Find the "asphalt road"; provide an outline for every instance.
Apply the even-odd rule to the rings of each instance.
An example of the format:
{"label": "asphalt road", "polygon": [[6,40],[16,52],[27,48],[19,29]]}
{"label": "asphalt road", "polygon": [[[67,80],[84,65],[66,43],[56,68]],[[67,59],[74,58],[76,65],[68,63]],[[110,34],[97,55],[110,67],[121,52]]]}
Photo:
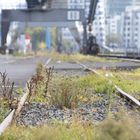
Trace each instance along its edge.
{"label": "asphalt road", "polygon": [[[138,64],[138,62],[122,61],[113,61],[115,62],[111,61],[113,62],[80,62],[82,63],[89,67],[93,68],[94,69],[125,69],[123,70],[128,69],[133,69],[140,68],[140,61]],[[77,70],[81,69],[81,66],[75,63],[71,63],[58,61],[59,62],[54,62],[49,64],[49,66],[54,66],[54,69],[57,70]]]}
{"label": "asphalt road", "polygon": [[[36,67],[39,62],[46,63],[48,59],[47,57],[34,57],[23,59],[17,59],[11,56],[4,56],[0,55],[0,72],[2,72],[6,71],[11,81],[14,81],[16,86],[20,86],[25,87],[26,81],[32,76],[35,71]],[[86,62],[86,65],[96,69],[101,68],[124,68],[122,69],[131,68],[140,68],[140,63],[138,63],[122,61],[120,63],[120,61],[118,62]],[[52,62],[52,60],[48,66],[54,66],[55,70],[65,70],[63,71],[72,70],[78,70],[82,69],[81,66],[74,63],[62,62]]]}
{"label": "asphalt road", "polygon": [[32,76],[35,71],[36,67],[39,62],[41,62],[45,64],[45,63],[48,59],[45,57],[35,57],[23,59],[17,59],[11,56],[0,56],[0,72],[2,72],[6,71],[6,74],[7,72],[9,79],[10,77],[10,80],[15,82],[15,86],[24,87],[25,87],[26,83],[27,80]]}

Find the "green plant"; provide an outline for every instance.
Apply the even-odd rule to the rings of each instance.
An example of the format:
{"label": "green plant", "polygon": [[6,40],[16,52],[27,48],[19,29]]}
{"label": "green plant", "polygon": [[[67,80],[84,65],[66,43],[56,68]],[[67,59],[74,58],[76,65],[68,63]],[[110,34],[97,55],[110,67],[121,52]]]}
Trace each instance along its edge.
{"label": "green plant", "polygon": [[102,93],[108,95],[110,98],[113,92],[114,94],[115,89],[112,84],[113,83],[108,82],[108,80],[104,79],[92,74],[84,76],[77,78],[72,77],[70,78],[60,77],[53,79],[53,80],[49,88],[49,94],[50,98],[49,99],[50,103],[57,106],[61,108],[65,107],[70,108],[76,107],[81,104],[93,102],[91,101],[95,100],[94,98],[94,94],[98,93]]}
{"label": "green plant", "polygon": [[57,80],[57,78],[53,80],[53,82],[49,88],[50,100],[49,100],[51,104],[55,105],[60,108],[66,107],[67,108],[74,108],[78,106],[82,101],[81,102],[82,97],[86,97],[86,93],[84,93],[84,90],[80,88],[80,87],[76,81],[75,81],[71,78],[65,78],[59,77]]}
{"label": "green plant", "polygon": [[109,77],[105,77],[112,81],[112,83],[116,85],[129,94],[132,95],[139,100],[140,98],[140,73],[139,69],[137,69],[135,70],[130,71],[124,70],[123,71],[117,70],[106,70],[108,71],[100,70],[98,71],[99,73],[105,76],[106,75],[110,76]]}
{"label": "green plant", "polygon": [[24,94],[23,93],[23,88],[20,87],[16,89],[16,93],[20,95]]}
{"label": "green plant", "polygon": [[9,106],[6,100],[3,100],[1,97],[0,100],[0,122],[2,122],[7,115],[9,111]]}
{"label": "green plant", "polygon": [[43,101],[48,98],[45,97],[47,97],[48,87],[52,78],[53,74],[53,68],[45,68],[43,64],[41,63],[40,62],[37,66],[36,70],[36,74],[31,77],[30,81],[27,82],[27,89],[28,87],[29,96],[28,100],[31,101],[29,100],[36,101],[41,101],[41,100]]}
{"label": "green plant", "polygon": [[89,75],[81,77],[82,78],[77,79],[77,80],[80,84],[81,87],[90,87],[96,92],[94,93],[99,93],[110,94],[114,93],[115,89],[112,83],[110,83],[107,79],[99,77],[98,76],[93,74],[89,74]]}
{"label": "green plant", "polygon": [[17,107],[18,101],[14,96],[13,94],[14,90],[14,82],[11,82],[9,78],[7,77],[7,73],[5,72],[1,73],[3,72],[0,72],[0,90],[1,96],[4,102],[6,102],[6,104],[8,104],[9,109],[12,109]]}
{"label": "green plant", "polygon": [[128,118],[126,119],[125,117],[125,119],[117,121],[116,120],[108,119],[104,122],[95,126],[89,123],[85,123],[83,124],[78,121],[77,120],[72,122],[71,124],[64,124],[58,123],[51,125],[34,127],[32,128],[18,126],[13,126],[11,127],[2,135],[0,137],[1,140],[27,140],[139,140],[140,135],[138,127],[136,127],[134,123]]}
{"label": "green plant", "polygon": [[126,119],[122,119],[118,121],[115,121],[111,119],[106,120],[103,124],[99,126],[99,130],[97,135],[97,140],[139,140],[139,136],[140,136],[138,132],[139,131],[137,127],[135,125],[129,118],[124,118]]}

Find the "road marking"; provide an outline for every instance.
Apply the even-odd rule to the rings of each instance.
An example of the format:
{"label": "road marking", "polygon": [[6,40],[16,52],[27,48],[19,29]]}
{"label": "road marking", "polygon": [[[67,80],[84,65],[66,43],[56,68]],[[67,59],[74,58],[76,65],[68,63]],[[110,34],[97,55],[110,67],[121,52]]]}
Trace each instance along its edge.
{"label": "road marking", "polygon": [[8,64],[16,62],[14,61],[16,60],[13,60],[9,61],[1,63],[2,64]]}
{"label": "road marking", "polygon": [[53,58],[49,58],[44,65],[45,67],[49,64],[52,59]]}
{"label": "road marking", "polygon": [[[17,88],[21,86],[15,85],[14,88]],[[2,88],[5,87],[12,87],[10,86],[1,86]]]}

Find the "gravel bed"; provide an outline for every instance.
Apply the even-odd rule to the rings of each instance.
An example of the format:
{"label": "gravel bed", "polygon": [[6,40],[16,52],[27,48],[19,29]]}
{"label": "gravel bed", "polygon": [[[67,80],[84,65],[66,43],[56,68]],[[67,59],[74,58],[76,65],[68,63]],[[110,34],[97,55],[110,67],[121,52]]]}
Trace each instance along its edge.
{"label": "gravel bed", "polygon": [[[16,120],[17,124],[18,125],[33,126],[52,123],[55,121],[58,121],[66,123],[69,123],[74,120],[73,119],[77,118],[83,122],[90,122],[95,123],[103,121],[107,116],[108,112],[109,111],[113,113],[114,114],[118,113],[118,111],[123,107],[130,115],[131,106],[127,104],[127,101],[121,100],[123,99],[118,96],[114,95],[113,99],[112,100],[105,94],[97,93],[99,94],[95,94],[95,98],[96,100],[92,102],[80,105],[77,108],[73,109],[69,109],[63,108],[65,109],[59,109],[58,107],[54,106],[49,106],[42,103],[36,103],[26,104],[23,108],[20,115]],[[83,70],[76,69],[72,70],[68,69],[55,69],[54,71],[56,76],[59,75],[59,76],[70,77],[78,77],[89,74],[90,73]],[[110,104],[113,106],[109,107],[109,102],[112,101],[114,102]],[[137,118],[139,117],[138,115]],[[97,96],[97,100],[96,98]]]}
{"label": "gravel bed", "polygon": [[65,109],[60,109],[54,106],[48,106],[42,103],[38,103],[26,104],[23,108],[21,112],[21,114],[19,118],[17,118],[17,125],[33,126],[45,124],[49,124],[54,122],[55,121],[59,121],[65,123],[70,123],[73,119],[77,118],[83,122],[88,122],[97,123],[103,121],[107,116],[107,112],[110,111],[113,115],[115,118],[116,112],[117,114],[121,107],[122,108],[125,110],[127,115],[130,116],[137,122],[138,126],[140,126],[140,111],[136,111],[132,110],[132,106],[125,100],[124,100],[118,96],[114,96],[113,98],[114,98],[113,102],[110,108],[109,107],[109,99],[107,95],[103,94],[96,94],[95,96],[101,97],[101,99],[94,102],[81,105],[77,108],[73,109],[69,109],[63,108]]}
{"label": "gravel bed", "polygon": [[[42,124],[46,123],[50,123],[55,120],[63,122],[71,122],[76,116],[79,120],[84,121],[89,121],[91,122],[100,121],[104,120],[106,116],[106,112],[108,104],[107,97],[104,98],[104,99],[90,103],[81,105],[77,108],[73,109],[60,109],[54,106],[48,106],[44,104],[40,103],[38,103],[26,104],[23,108],[21,114],[19,118],[17,118],[17,124],[22,125],[29,126],[33,126]],[[105,95],[99,94],[96,96],[103,96]]]}
{"label": "gravel bed", "polygon": [[90,73],[89,71],[79,70],[81,71],[75,70],[66,70],[68,71],[64,70],[55,70],[55,72],[54,70],[55,74],[60,76],[67,77],[77,77],[78,79],[78,77],[86,75]]}

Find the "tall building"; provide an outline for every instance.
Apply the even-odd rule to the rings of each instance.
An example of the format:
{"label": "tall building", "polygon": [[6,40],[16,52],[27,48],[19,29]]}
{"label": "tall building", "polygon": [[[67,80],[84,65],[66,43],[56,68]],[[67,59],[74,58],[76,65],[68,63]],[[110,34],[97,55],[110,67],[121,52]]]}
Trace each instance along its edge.
{"label": "tall building", "polygon": [[120,34],[120,30],[121,30],[120,26],[120,22],[121,16],[117,15],[109,17],[106,19],[107,30],[107,34]]}
{"label": "tall building", "polygon": [[88,17],[90,4],[90,0],[68,0],[68,9],[84,9],[85,11],[85,16]]}
{"label": "tall building", "polygon": [[121,12],[125,11],[125,7],[129,5],[132,5],[132,1],[134,0],[106,0],[107,8],[106,6],[107,10],[106,8],[107,15],[112,15],[121,14]]}
{"label": "tall building", "polygon": [[66,0],[58,0],[60,1],[56,0],[52,0],[51,8],[67,8],[68,4],[68,1]]}
{"label": "tall building", "polygon": [[[75,43],[73,40],[74,37],[77,42],[78,42],[79,46],[81,45],[78,40],[81,40],[83,36],[81,33],[83,30],[83,26],[80,25],[82,24],[76,23],[75,29],[73,28],[71,29],[70,27],[70,32],[66,31],[68,30],[63,30],[64,33],[62,34],[66,36],[64,38],[66,39],[67,37],[67,40],[71,40],[72,45],[73,43],[73,42]],[[67,3],[68,9],[81,9],[85,10],[85,16],[87,19],[89,12],[90,0],[67,0]],[[72,15],[75,17],[77,16],[77,13],[74,14],[76,15]]]}
{"label": "tall building", "polygon": [[132,50],[136,52],[140,53],[140,6],[131,6],[127,7],[125,12],[123,13],[122,14],[122,33],[123,41],[123,45],[126,49],[127,50]]}
{"label": "tall building", "polygon": [[111,16],[106,18],[106,45],[109,45],[110,47],[116,45],[116,46],[120,46],[121,40],[121,36],[120,38],[121,32],[121,16],[117,15],[115,16]]}
{"label": "tall building", "polygon": [[93,33],[96,37],[97,43],[101,46],[105,46],[106,39],[105,28],[106,28],[105,21],[105,0],[99,0],[97,6],[95,17],[95,19],[93,23]]}
{"label": "tall building", "polygon": [[140,6],[140,0],[106,0],[106,5],[107,5],[106,9],[107,15],[114,15],[119,14],[119,15],[123,12],[125,11],[125,7],[133,5],[138,6]]}

